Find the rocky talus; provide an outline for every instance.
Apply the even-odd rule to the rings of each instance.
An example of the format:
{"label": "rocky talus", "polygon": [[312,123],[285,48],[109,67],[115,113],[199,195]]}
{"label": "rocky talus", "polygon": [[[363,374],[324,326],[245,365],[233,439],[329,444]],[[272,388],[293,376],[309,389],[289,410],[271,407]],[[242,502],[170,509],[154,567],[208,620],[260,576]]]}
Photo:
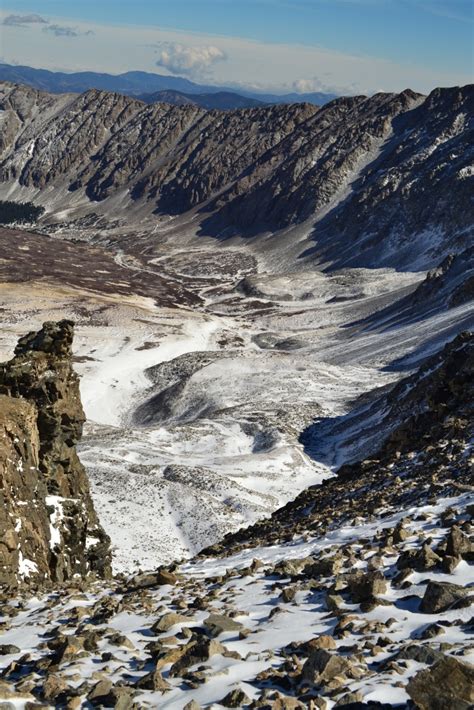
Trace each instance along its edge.
{"label": "rocky talus", "polygon": [[248,544],[270,543],[274,540],[291,540],[295,534],[316,529],[320,535],[335,526],[358,515],[380,515],[382,511],[402,509],[415,503],[421,504],[441,494],[454,493],[459,490],[474,490],[472,443],[474,419],[474,336],[470,331],[459,335],[440,352],[425,361],[416,373],[402,380],[385,396],[374,405],[382,414],[384,425],[392,431],[369,459],[341,467],[335,477],[303,491],[296,499],[274,513],[269,519],[225,537],[222,543],[206,549],[203,554],[229,554]]}
{"label": "rocky talus", "polygon": [[30,333],[19,340],[12,360],[0,365],[0,583],[3,588],[13,588],[19,585],[40,586],[50,583],[60,583],[90,574],[107,578],[111,572],[111,556],[108,537],[99,524],[89,492],[88,479],[76,453],[76,444],[80,438],[85,418],[80,398],[78,377],[72,367],[73,322],[65,320],[60,322],[47,322],[38,333]]}

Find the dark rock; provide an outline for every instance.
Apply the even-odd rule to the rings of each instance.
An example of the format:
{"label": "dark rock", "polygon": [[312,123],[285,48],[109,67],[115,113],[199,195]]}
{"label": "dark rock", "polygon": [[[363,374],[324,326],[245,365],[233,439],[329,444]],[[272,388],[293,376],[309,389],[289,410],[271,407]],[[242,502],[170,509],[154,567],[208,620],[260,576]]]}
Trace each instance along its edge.
{"label": "dark rock", "polygon": [[469,710],[474,705],[474,668],[453,657],[445,657],[428,669],[420,671],[410,679],[406,689],[409,696],[420,710]]}
{"label": "dark rock", "polygon": [[364,602],[371,599],[378,594],[384,594],[387,589],[387,583],[383,574],[378,571],[368,573],[358,572],[349,576],[347,582],[348,586],[348,590],[352,600],[356,603]]}
{"label": "dark rock", "polygon": [[436,613],[444,611],[465,600],[468,596],[469,590],[455,584],[444,582],[430,581],[427,586],[425,593],[420,606],[420,610],[424,613]]}
{"label": "dark rock", "polygon": [[238,632],[243,628],[242,624],[227,616],[216,614],[211,614],[203,622],[210,635],[214,637],[218,636],[222,633],[229,632]]}
{"label": "dark rock", "polygon": [[246,704],[250,703],[250,698],[240,689],[234,689],[229,692],[219,703],[225,707],[234,708],[241,708]]}

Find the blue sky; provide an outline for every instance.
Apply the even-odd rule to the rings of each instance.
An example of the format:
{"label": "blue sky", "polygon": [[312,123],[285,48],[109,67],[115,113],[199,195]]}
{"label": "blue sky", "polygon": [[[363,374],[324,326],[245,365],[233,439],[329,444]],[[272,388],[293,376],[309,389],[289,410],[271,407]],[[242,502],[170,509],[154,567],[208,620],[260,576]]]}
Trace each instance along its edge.
{"label": "blue sky", "polygon": [[[4,0],[2,7],[3,17],[37,15],[51,25],[51,31],[41,22],[8,22],[0,30],[0,53],[6,61],[20,61],[23,53],[18,52],[18,41],[28,47],[28,64],[68,70],[100,68],[110,71],[137,69],[182,74],[199,81],[287,88],[331,88],[349,91],[393,90],[409,84],[417,90],[426,91],[435,86],[472,81],[473,65],[473,0],[171,0]],[[71,53],[64,51],[66,45],[71,47]],[[149,55],[142,51],[146,43]]]}

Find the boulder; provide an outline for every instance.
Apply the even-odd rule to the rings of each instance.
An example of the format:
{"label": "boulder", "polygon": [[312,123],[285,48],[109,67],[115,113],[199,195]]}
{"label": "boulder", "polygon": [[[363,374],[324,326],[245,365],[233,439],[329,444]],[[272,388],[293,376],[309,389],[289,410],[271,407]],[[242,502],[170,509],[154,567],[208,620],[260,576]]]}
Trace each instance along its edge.
{"label": "boulder", "polygon": [[238,632],[243,628],[242,624],[225,615],[211,614],[204,620],[204,625],[211,636],[214,637],[226,632]]}
{"label": "boulder", "polygon": [[420,611],[424,613],[436,613],[444,611],[465,600],[469,594],[469,590],[458,585],[446,582],[440,582],[431,580],[426,587],[425,593],[420,606]]}
{"label": "boulder", "polygon": [[352,669],[352,662],[347,658],[336,654],[332,654],[324,649],[318,649],[312,652],[304,664],[302,670],[302,679],[317,685],[321,685],[330,681],[336,676],[347,676]]}
{"label": "boulder", "polygon": [[420,671],[410,679],[406,689],[408,694],[419,710],[468,710],[474,705],[474,667],[460,661],[453,657],[445,656],[428,669]]}
{"label": "boulder", "polygon": [[349,594],[353,602],[358,603],[370,600],[378,594],[384,594],[387,589],[387,583],[383,574],[379,571],[369,572],[370,573],[358,572],[349,576],[347,581]]}

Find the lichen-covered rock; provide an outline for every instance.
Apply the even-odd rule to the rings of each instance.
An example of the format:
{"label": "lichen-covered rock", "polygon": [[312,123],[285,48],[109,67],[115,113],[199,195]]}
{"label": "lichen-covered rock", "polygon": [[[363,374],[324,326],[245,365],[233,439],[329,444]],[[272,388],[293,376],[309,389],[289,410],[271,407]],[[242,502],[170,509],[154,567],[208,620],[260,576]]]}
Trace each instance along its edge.
{"label": "lichen-covered rock", "polygon": [[76,443],[80,439],[85,418],[80,398],[78,377],[72,367],[73,322],[62,321],[58,323],[47,322],[38,333],[31,333],[20,339],[13,359],[0,366],[0,585],[13,588],[25,583],[40,585],[49,582],[64,582],[77,575],[83,577],[90,573],[106,578],[111,572],[110,540],[99,524],[90,495],[87,476],[76,453]]}

